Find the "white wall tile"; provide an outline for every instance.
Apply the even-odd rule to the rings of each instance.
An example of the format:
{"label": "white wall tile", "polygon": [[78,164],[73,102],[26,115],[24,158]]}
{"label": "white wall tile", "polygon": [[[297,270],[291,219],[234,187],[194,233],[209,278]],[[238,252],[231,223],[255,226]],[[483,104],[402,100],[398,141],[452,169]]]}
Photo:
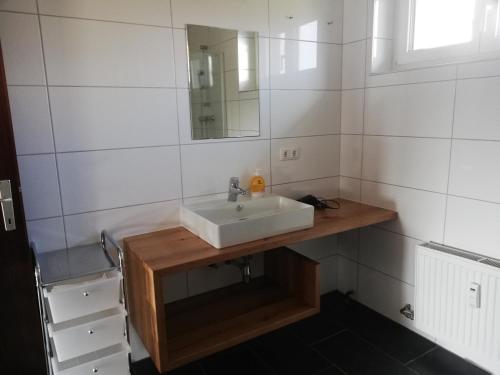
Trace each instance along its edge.
{"label": "white wall tile", "polygon": [[290,248],[296,252],[315,260],[319,260],[336,255],[338,246],[338,237],[334,235],[335,236],[327,236],[323,237],[302,242],[288,246]]}
{"label": "white wall tile", "polygon": [[467,78],[491,77],[500,75],[500,60],[496,59],[496,60],[483,61],[464,64],[458,66],[458,70],[457,75],[459,79]]}
{"label": "white wall tile", "polygon": [[383,74],[369,75],[367,76],[366,85],[368,87],[411,84],[415,83],[432,82],[437,81],[454,80],[456,77],[456,73],[457,67],[454,65],[447,65],[443,66],[421,69],[410,70],[406,71]]}
{"label": "white wall tile", "polygon": [[320,293],[323,294],[328,293],[337,289],[337,259],[336,255],[331,257],[325,258],[321,260],[319,269],[320,275]]}
{"label": "white wall tile", "polygon": [[442,194],[376,183],[370,182],[362,182],[362,201],[368,204],[394,210],[398,212],[398,219],[380,225],[392,231],[425,241],[431,241],[442,242],[445,216],[446,195]]}
{"label": "white wall tile", "polygon": [[70,17],[126,22],[152,25],[167,26],[171,26],[170,7],[170,0],[143,0],[139,1],[133,0],[88,0],[84,1],[76,0],[39,0],[40,14]]}
{"label": "white wall tile", "polygon": [[371,268],[375,269],[404,282],[411,285],[415,285],[415,248],[421,241],[373,227],[369,227],[361,230],[359,257],[359,262]]}
{"label": "white wall tile", "polygon": [[340,174],[343,176],[355,178],[360,178],[361,176],[362,153],[363,135],[341,135],[341,141],[340,170]]}
{"label": "white wall tile", "polygon": [[338,254],[347,259],[354,261],[358,260],[359,245],[360,237],[359,230],[356,229],[345,232],[339,233],[339,239]]}
{"label": "white wall tile", "polygon": [[339,193],[338,189],[339,183],[339,177],[332,177],[330,178],[325,178],[284,184],[272,186],[272,193],[288,197],[294,199],[298,199],[310,194],[325,198],[333,198],[337,197]]}
{"label": "white wall tile", "polygon": [[448,198],[445,240],[445,244],[499,259],[500,257],[500,232],[498,229],[500,226],[500,205],[496,204],[469,199],[450,196]]}
{"label": "white wall tile", "polygon": [[57,250],[66,248],[64,225],[62,217],[53,218],[33,221],[27,221],[27,228],[29,240],[35,242],[37,251],[42,252]]}
{"label": "white wall tile", "polygon": [[450,177],[449,194],[457,195],[500,203],[500,177],[498,173],[498,167],[500,163],[500,143],[497,141],[475,141],[453,140]]}
{"label": "white wall tile", "polygon": [[[191,133],[191,110],[190,105],[189,90],[185,89],[178,89],[177,94],[180,140],[181,144],[194,144],[235,142],[234,138],[209,139],[203,140],[193,140]],[[253,140],[269,139],[270,135],[270,94],[269,90],[259,90],[260,132],[260,136],[250,138]]]}
{"label": "white wall tile", "polygon": [[500,116],[500,106],[498,105],[500,101],[500,77],[498,78],[493,78],[462,80],[457,82],[454,128],[453,129],[453,136],[457,138],[480,139],[500,139],[500,128],[498,125],[498,119]]}
{"label": "white wall tile", "polygon": [[[328,136],[306,137],[298,138],[276,139],[271,141],[271,160],[273,184],[281,184],[290,182],[307,180],[312,179],[337,176],[339,172],[339,136],[334,135]],[[280,148],[292,148],[294,147],[298,148],[299,154],[299,160],[280,161]]]}
{"label": "white wall tile", "polygon": [[271,39],[270,44],[270,59],[271,89],[318,89],[331,90],[340,89],[341,85],[341,81],[342,47],[337,45],[311,42],[298,41],[279,39]]}
{"label": "white wall tile", "polygon": [[409,304],[414,305],[414,288],[409,285],[376,271],[360,266],[358,269],[359,273],[358,300],[369,307],[391,319],[411,329],[414,322],[405,318],[399,311],[404,305]]}
{"label": "white wall tile", "polygon": [[173,26],[177,28],[185,28],[185,24],[192,24],[210,26],[237,30],[246,31],[256,31],[264,36],[269,34],[268,25],[268,0],[233,0],[229,2],[224,0],[214,0],[210,1],[202,0],[171,0],[172,6],[172,10]]}
{"label": "white wall tile", "polygon": [[271,184],[269,170],[269,141],[240,141],[236,142],[201,144],[181,146],[182,160],[182,172],[184,196],[188,197],[223,192],[227,191],[228,181],[233,176],[239,177],[241,186],[246,188],[252,176],[257,168],[262,169],[263,176],[267,184]]}
{"label": "white wall tile", "polygon": [[186,31],[185,29],[173,29],[173,40],[175,59],[175,69],[176,87],[181,88],[189,88],[188,71],[188,64]]}
{"label": "white wall tile", "polygon": [[340,132],[340,115],[341,93],[337,91],[271,90],[271,112],[272,138],[313,135],[336,134]]}
{"label": "white wall tile", "polygon": [[364,39],[366,35],[367,7],[367,0],[350,0],[344,1],[343,18],[343,42],[347,43]]}
{"label": "white wall tile", "polygon": [[35,15],[7,13],[0,13],[0,38],[2,41],[2,48],[6,74],[7,83],[10,85],[41,85],[45,84],[45,77],[39,26],[38,19]]}
{"label": "white wall tile", "polygon": [[361,180],[341,176],[339,183],[339,196],[344,199],[355,201],[360,201],[361,185]]}
{"label": "white wall tile", "polygon": [[51,105],[57,152],[148,146],[179,144],[176,97],[176,89],[144,88],[101,88],[79,87],[51,87],[50,92]]}
{"label": "white wall tile", "polygon": [[270,0],[269,4],[271,36],[277,38],[323,42],[338,43],[342,43],[342,1],[336,0],[310,0],[306,2],[299,0]]}
{"label": "white wall tile", "polygon": [[342,93],[341,120],[341,130],[342,134],[360,134],[363,132],[364,110],[364,89],[357,89],[353,90],[343,90]]}
{"label": "white wall tile", "polygon": [[450,137],[453,118],[454,92],[454,82],[438,82],[432,83],[388,87],[372,88],[366,90],[365,130],[367,134],[412,136],[431,137]]}
{"label": "white wall tile", "polygon": [[205,267],[196,268],[188,272],[189,295],[192,296],[196,295],[215,289],[222,288],[229,285],[241,282],[241,273],[239,269],[232,266],[221,264],[219,268]]}
{"label": "white wall tile", "polygon": [[36,13],[37,11],[36,4],[36,0],[1,0],[0,3],[0,10],[10,11],[23,12]]}
{"label": "white wall tile", "polygon": [[10,103],[10,107],[14,133],[17,155],[22,154],[49,153],[54,151],[54,146],[47,94],[46,87],[20,86],[11,86],[8,88]]}
{"label": "white wall tile", "polygon": [[175,146],[161,147],[87,152],[67,153],[57,155],[59,165],[64,213],[71,214],[167,200],[172,200],[181,197],[180,178],[179,147]]}
{"label": "white wall tile", "polygon": [[26,219],[30,220],[53,217],[61,215],[61,206],[56,163],[54,154],[46,154],[42,155],[18,156],[19,170],[21,181],[23,200],[25,209]]}
{"label": "white wall tile", "polygon": [[363,178],[368,180],[445,193],[447,188],[449,160],[451,141],[446,139],[415,138],[397,137],[365,136],[364,140],[363,161]]}
{"label": "white wall tile", "polygon": [[179,225],[179,216],[178,209],[181,201],[170,201],[164,202],[142,205],[66,216],[65,218],[66,226],[67,239],[69,247],[95,243],[99,241],[101,231],[105,229],[117,240],[133,235],[155,231]]}
{"label": "white wall tile", "polygon": [[363,88],[365,85],[365,65],[366,43],[364,40],[359,42],[352,43],[343,46],[342,67],[342,89],[346,89]]}
{"label": "white wall tile", "polygon": [[346,293],[350,291],[357,291],[357,284],[358,274],[357,267],[358,267],[357,263],[345,258],[341,256],[337,256],[337,290],[342,293]]}
{"label": "white wall tile", "polygon": [[177,273],[175,274],[170,274],[166,276],[162,279],[162,283],[163,299],[164,303],[169,303],[181,299],[188,297],[187,273]]}
{"label": "white wall tile", "polygon": [[164,28],[117,23],[49,17],[42,17],[42,28],[48,79],[49,85],[118,86],[171,87],[175,86],[172,30]]}

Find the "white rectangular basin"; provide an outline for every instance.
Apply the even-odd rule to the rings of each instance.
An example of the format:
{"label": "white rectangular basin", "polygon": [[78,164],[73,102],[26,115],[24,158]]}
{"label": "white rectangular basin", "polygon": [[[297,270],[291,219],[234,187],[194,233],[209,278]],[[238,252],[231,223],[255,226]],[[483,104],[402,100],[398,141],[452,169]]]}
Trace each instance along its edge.
{"label": "white rectangular basin", "polygon": [[235,202],[229,202],[225,200],[218,200],[182,206],[180,212],[181,223],[184,227],[216,248],[222,248],[242,243],[256,240],[280,234],[312,227],[314,223],[314,208],[310,205],[305,204],[284,197],[271,195],[260,198],[252,199],[242,199]]}

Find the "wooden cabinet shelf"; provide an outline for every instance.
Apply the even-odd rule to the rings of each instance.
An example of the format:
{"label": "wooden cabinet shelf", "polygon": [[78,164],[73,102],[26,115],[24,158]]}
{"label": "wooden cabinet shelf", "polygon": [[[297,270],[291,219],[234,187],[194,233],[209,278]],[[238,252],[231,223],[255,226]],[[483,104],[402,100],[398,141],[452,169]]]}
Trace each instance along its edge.
{"label": "wooden cabinet shelf", "polygon": [[[315,212],[315,227],[221,249],[214,248],[182,227],[131,237],[124,240],[130,318],[158,370],[164,372],[318,313],[319,309],[319,268],[318,263],[283,246],[379,223],[397,218],[396,212],[340,199],[341,209]],[[177,272],[186,271],[256,253],[264,253],[264,275],[247,284],[241,283],[165,305],[163,301],[163,276]]]}
{"label": "wooden cabinet shelf", "polygon": [[241,283],[169,304],[165,306],[168,368],[174,368],[235,345],[252,338],[315,314],[319,311],[319,276],[317,263],[286,248],[282,248],[265,253],[265,275],[254,280],[247,284]]}

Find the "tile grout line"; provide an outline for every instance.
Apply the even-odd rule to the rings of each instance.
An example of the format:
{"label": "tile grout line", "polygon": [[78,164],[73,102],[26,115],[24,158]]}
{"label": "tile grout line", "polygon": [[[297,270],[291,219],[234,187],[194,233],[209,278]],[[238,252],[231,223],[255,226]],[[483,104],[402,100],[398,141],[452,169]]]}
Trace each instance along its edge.
{"label": "tile grout line", "polygon": [[410,360],[405,363],[405,366],[408,366],[418,360],[422,358],[428,354],[434,351],[439,347],[434,343],[434,347],[433,347],[425,352]]}
{"label": "tile grout line", "polygon": [[[342,161],[342,147],[343,129],[342,125],[343,103],[343,69],[344,47],[344,23],[345,3],[346,2],[342,1],[342,42],[340,64],[340,71],[341,75],[340,80],[340,104],[339,125],[339,129],[338,152],[339,157],[338,160],[338,176],[337,187],[338,197],[342,197],[341,177]],[[336,274],[335,276],[336,288],[338,289],[340,281],[340,265],[336,257],[336,266],[335,270]],[[334,255],[337,256],[338,254],[338,250],[341,246],[340,233],[336,237],[337,254]]]}
{"label": "tile grout line", "polygon": [[[364,342],[370,346],[386,356],[390,359],[404,367],[407,368],[405,363],[387,352],[385,350],[369,340],[356,332],[357,331],[349,330],[349,332],[355,336],[360,340]],[[393,321],[392,320],[381,314],[369,307],[371,310],[385,318],[391,321]],[[359,303],[364,306],[366,306],[359,302],[357,303]],[[400,323],[395,322],[398,324]]]}
{"label": "tile grout line", "polygon": [[327,340],[335,337],[345,332],[347,332],[350,330],[347,328],[342,328],[341,330],[330,335],[324,337],[309,344],[307,345],[312,347],[317,345]]}
{"label": "tile grout line", "polygon": [[[313,373],[313,375],[320,374],[322,370],[323,371],[329,368],[333,367],[338,368],[337,365],[324,355],[316,348],[313,346],[308,346],[310,349],[318,355],[325,360],[328,365],[328,366]],[[346,375],[348,375],[343,371],[341,372]]]}
{"label": "tile grout line", "polygon": [[[272,113],[271,76],[271,39],[268,40],[267,47],[267,52],[268,56],[267,61],[267,75],[268,73],[267,81],[267,85],[270,91],[268,99],[269,113],[268,112],[269,129],[269,185],[271,188],[271,194],[273,191],[273,183],[272,162],[273,156],[272,139],[272,131],[273,127],[272,120]],[[271,31],[270,0],[267,0],[267,23],[269,35],[270,37]],[[260,112],[260,105],[259,110]]]}
{"label": "tile grout line", "polygon": [[450,194],[445,192],[441,192],[424,189],[401,185],[381,181],[362,179],[355,177],[340,175],[340,177],[348,178],[354,180],[358,180],[362,182],[366,182],[376,184],[390,186],[405,189],[428,193],[433,194],[458,198],[479,202],[492,204],[496,205],[500,205],[500,201],[494,201],[476,198],[474,197],[455,194]]}
{"label": "tile grout line", "polygon": [[[177,143],[153,145],[148,145],[104,148],[72,150],[47,152],[27,153],[22,153],[16,155],[18,156],[31,156],[57,154],[69,154],[91,152],[114,151],[127,150],[142,149],[161,148],[185,146],[185,147],[205,145],[238,143],[247,142],[252,142],[267,141],[287,139],[308,138],[317,138],[331,136],[340,136],[340,134],[334,133],[328,134],[304,135],[299,135],[290,137],[268,138],[253,137],[256,139],[251,139],[252,137],[244,137],[224,138],[219,140],[215,139],[211,140],[203,140],[202,142],[190,143]],[[177,109],[177,115],[179,118],[179,113]],[[178,123],[178,133],[179,131],[179,121]]]}
{"label": "tile grout line", "polygon": [[246,348],[257,357],[257,358],[264,366],[266,368],[274,374],[276,374],[276,372],[272,366],[254,349],[252,345],[247,342],[246,343]]}
{"label": "tile grout line", "polygon": [[[363,106],[362,123],[361,146],[361,151],[359,193],[359,201],[363,202],[362,190],[363,180],[364,152],[366,121],[366,95],[368,60],[368,31],[370,23],[369,21],[370,15],[370,4],[367,0],[366,5],[365,35],[364,44],[365,42],[364,59],[363,84]],[[360,269],[359,257],[361,242],[361,229],[357,229],[356,258],[356,287],[355,294],[359,299],[360,291]]]}
{"label": "tile grout line", "polygon": [[40,35],[40,45],[41,49],[44,72],[45,82],[45,88],[47,96],[47,101],[50,119],[52,140],[54,149],[54,159],[55,163],[59,194],[61,213],[64,235],[64,239],[66,248],[68,248],[68,239],[63,199],[61,179],[60,173],[59,162],[57,155],[57,148],[55,136],[54,123],[49,84],[46,59],[43,38],[43,33],[40,13],[39,12],[39,0],[36,0],[36,8],[37,12],[38,28]]}
{"label": "tile grout line", "polygon": [[[453,110],[451,126],[450,149],[449,153],[447,182],[445,203],[444,214],[443,228],[442,243],[445,244],[446,229],[448,210],[449,192],[451,176],[452,161],[453,149],[453,140],[455,121],[456,104],[457,90],[458,83],[455,79],[454,91],[453,104]],[[456,68],[455,74],[458,79],[458,68]]]}
{"label": "tile grout line", "polygon": [[[182,197],[175,198],[163,200],[147,202],[128,205],[111,207],[102,209],[92,210],[66,214],[63,216],[75,216],[94,213],[109,211],[120,209],[130,208],[143,206],[161,203],[169,202],[182,201]],[[282,184],[270,185],[273,186],[283,186],[295,183],[299,183],[313,181],[324,180],[339,177],[337,176],[330,176],[313,179],[303,180],[299,181],[287,182]],[[191,196],[184,197],[186,199],[196,199],[218,195],[226,193],[224,190],[220,192],[214,192],[214,193]],[[57,215],[55,216],[44,217],[40,218],[27,220],[29,222],[33,222],[51,219],[60,218],[64,215]]]}
{"label": "tile grout line", "polygon": [[[184,202],[184,192],[183,177],[182,154],[180,127],[179,97],[179,91],[176,87],[175,92],[176,102],[177,124],[178,147],[179,163],[179,169],[180,193],[181,196],[180,199],[182,205]],[[172,40],[173,59],[175,82],[177,88],[180,78],[177,74],[177,66],[178,62],[176,59],[175,47],[176,41],[175,43],[174,29],[171,30]],[[186,294],[188,298],[191,295],[189,285],[189,275],[187,270],[184,274],[185,274],[185,280]],[[170,18],[170,22],[173,27],[173,13],[172,2],[173,1],[169,0]],[[203,373],[206,373],[203,367],[200,363],[200,367]],[[180,224],[180,211],[176,214],[179,215],[178,221]],[[188,79],[189,82],[189,76]],[[191,112],[190,115],[191,118]]]}
{"label": "tile grout line", "polygon": [[[344,16],[345,6],[344,1],[341,2],[342,10],[342,20],[341,39],[342,43],[340,57],[340,98],[339,131],[340,135],[338,141],[338,175],[341,176],[342,156],[342,114],[343,94],[342,96],[343,88],[343,79],[344,41]],[[340,176],[337,184],[338,196],[341,196],[341,181]],[[336,272],[336,282],[338,287],[338,269],[339,267],[337,263]]]}
{"label": "tile grout line", "polygon": [[385,272],[375,268],[373,266],[367,265],[358,261],[358,265],[374,272],[380,273],[386,277],[399,282],[399,283],[404,284],[412,288],[416,287],[415,286],[415,285],[409,283]]}
{"label": "tile grout line", "polygon": [[[121,85],[110,85],[70,84],[63,85],[61,84],[52,84],[48,85],[40,84],[23,84],[9,83],[8,86],[21,87],[44,87],[48,86],[50,88],[61,88],[106,89],[136,89],[159,90],[190,90],[189,87],[179,86],[145,86],[137,85],[133,86]],[[296,92],[317,92],[336,93],[340,93],[341,89],[327,89],[305,88],[260,88],[256,91],[268,92],[277,91],[281,91],[285,92],[289,91]],[[250,100],[249,98],[244,100]]]}
{"label": "tile grout line", "polygon": [[45,217],[34,219],[27,220],[27,222],[34,222],[63,217],[63,216],[67,217],[76,216],[95,213],[104,212],[122,209],[139,207],[169,202],[181,201],[180,197],[177,198],[155,201],[133,204],[123,206],[119,206],[108,208],[100,209],[71,213],[67,213],[63,215]]}

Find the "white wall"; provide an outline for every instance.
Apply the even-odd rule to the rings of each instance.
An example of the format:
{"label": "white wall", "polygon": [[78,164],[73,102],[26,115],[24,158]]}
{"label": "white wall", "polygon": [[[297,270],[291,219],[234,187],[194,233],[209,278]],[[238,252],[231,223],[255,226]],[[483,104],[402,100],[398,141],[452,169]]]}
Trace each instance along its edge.
{"label": "white wall", "polygon": [[372,76],[366,75],[367,31],[368,0],[348,0],[344,7],[344,25],[340,191],[341,196],[399,211],[399,220],[385,224],[342,235],[340,239],[338,285],[341,290],[355,289],[358,300],[387,316],[411,328],[413,324],[398,313],[405,303],[414,303],[414,280],[415,244],[426,241],[435,241],[500,259],[500,176],[498,172],[500,161],[500,129],[499,125],[500,105],[500,61],[453,65]]}
{"label": "white wall", "polygon": [[[295,197],[310,193],[331,197],[337,196],[339,179],[342,36],[342,0],[316,0],[307,2],[280,0],[235,1],[167,0],[25,0],[0,2],[0,36],[3,48],[29,234],[43,252],[95,242],[101,229],[107,229],[119,237],[178,225],[178,207],[184,201],[226,192],[229,176],[239,176],[245,183],[256,168],[261,168],[272,192]],[[184,26],[188,23],[260,32],[260,138],[196,141],[191,139]],[[204,270],[171,277],[165,298],[171,300],[203,291],[200,287],[218,287],[238,279],[233,270],[223,267],[220,271]],[[336,236],[297,247],[321,261],[322,292],[336,289]],[[279,147],[299,147],[301,156],[297,161],[279,162]]]}

